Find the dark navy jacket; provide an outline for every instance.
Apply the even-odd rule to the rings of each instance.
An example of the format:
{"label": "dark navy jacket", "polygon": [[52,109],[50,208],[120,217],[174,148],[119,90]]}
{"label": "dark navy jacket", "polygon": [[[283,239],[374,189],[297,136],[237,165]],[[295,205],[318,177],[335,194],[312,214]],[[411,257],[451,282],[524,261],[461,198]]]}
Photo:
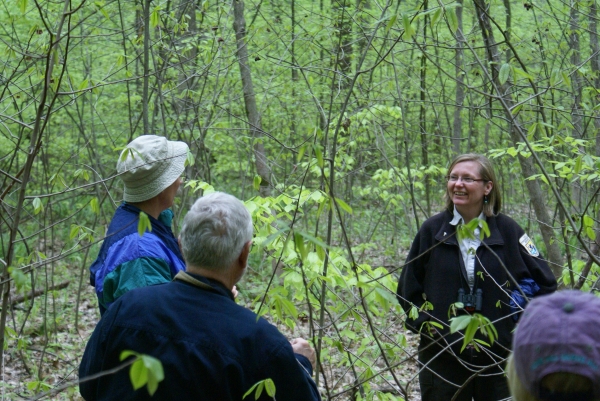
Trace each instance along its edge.
{"label": "dark navy jacket", "polygon": [[[467,281],[467,275],[456,235],[456,227],[450,224],[453,214],[445,210],[424,222],[413,242],[399,281],[397,292],[400,305],[408,313],[413,305],[420,308],[426,300],[433,305],[433,310],[420,312],[417,320],[407,317],[406,326],[417,334],[425,321],[435,321],[443,325],[445,329],[439,330],[449,344],[454,342],[454,349],[458,355],[462,346],[462,336],[458,333],[447,335],[449,330],[449,306],[457,301],[459,288],[463,288],[468,294],[470,290]],[[475,289],[482,289],[483,299],[481,314],[492,320],[497,330],[499,338],[492,348],[493,352],[502,357],[506,356],[511,345],[512,332],[515,326],[513,319],[507,316],[511,314],[509,294],[516,288],[513,279],[518,282],[528,278],[533,279],[540,288],[537,296],[556,291],[557,282],[545,260],[531,255],[518,241],[524,233],[518,224],[506,215],[500,214],[486,218],[490,234],[476,251],[475,274]],[[490,340],[479,335],[475,337],[486,341]]]}
{"label": "dark navy jacket", "polygon": [[[170,283],[132,290],[121,297],[105,313],[88,342],[79,370],[80,379],[121,365],[119,357],[122,350],[131,350],[158,358],[163,364],[165,378],[152,398],[145,387],[134,391],[129,378],[129,368],[80,385],[80,392],[87,401],[100,400],[188,400],[241,401],[244,394],[257,382],[269,378],[275,382],[277,401],[303,401],[320,400],[317,388],[311,377],[312,371],[308,358],[294,353],[288,340],[272,325],[249,310],[236,304],[230,291],[218,282],[182,272],[204,283],[203,287],[177,279]],[[263,392],[260,400],[272,399]],[[246,399],[255,400],[253,394]]]}

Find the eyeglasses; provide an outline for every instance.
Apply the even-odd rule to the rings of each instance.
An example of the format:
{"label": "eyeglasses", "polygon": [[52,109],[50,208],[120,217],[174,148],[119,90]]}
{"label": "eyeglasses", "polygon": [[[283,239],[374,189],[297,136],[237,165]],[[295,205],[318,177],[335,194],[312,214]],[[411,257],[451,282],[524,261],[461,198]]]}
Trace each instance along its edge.
{"label": "eyeglasses", "polygon": [[476,179],[469,177],[461,177],[453,175],[449,175],[451,176],[446,176],[446,180],[449,182],[458,182],[460,178],[463,183],[470,184],[474,182],[480,182],[478,181],[487,182],[491,180],[485,179]]}

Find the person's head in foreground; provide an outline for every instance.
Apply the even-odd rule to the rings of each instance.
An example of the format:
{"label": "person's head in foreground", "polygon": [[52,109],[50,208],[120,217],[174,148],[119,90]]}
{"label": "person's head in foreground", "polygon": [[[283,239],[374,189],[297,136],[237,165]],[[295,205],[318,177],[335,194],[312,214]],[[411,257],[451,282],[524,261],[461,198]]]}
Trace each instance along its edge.
{"label": "person's head in foreground", "polygon": [[180,177],[184,171],[188,150],[188,144],[178,141],[169,141],[165,137],[153,135],[142,135],[130,142],[122,152],[117,163],[117,171],[125,185],[123,198],[127,202],[138,206],[147,203],[152,203],[153,208],[160,212],[172,206],[175,195],[182,181]]}
{"label": "person's head in foreground", "polygon": [[570,290],[559,292],[533,299],[525,310],[513,338],[513,353],[509,358],[507,365],[507,374],[510,390],[515,401],[600,401],[600,299],[589,293]]}
{"label": "person's head in foreground", "polygon": [[179,237],[180,246],[186,263],[188,272],[200,274],[207,277],[217,278],[230,289],[242,277],[250,250],[253,233],[252,219],[247,209],[242,202],[232,195],[220,192],[214,192],[198,199],[193,205],[185,217]]}

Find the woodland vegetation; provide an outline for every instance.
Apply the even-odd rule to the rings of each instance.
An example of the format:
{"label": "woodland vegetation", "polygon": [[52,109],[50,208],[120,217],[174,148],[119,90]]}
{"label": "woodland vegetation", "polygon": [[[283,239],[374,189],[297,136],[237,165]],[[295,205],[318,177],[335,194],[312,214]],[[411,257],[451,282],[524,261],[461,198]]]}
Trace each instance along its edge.
{"label": "woodland vegetation", "polygon": [[120,150],[133,138],[147,132],[187,142],[191,148],[185,187],[175,203],[176,228],[192,201],[206,191],[226,191],[244,200],[254,216],[256,236],[250,271],[240,285],[241,301],[288,332],[304,331],[319,352],[318,383],[325,399],[418,400],[417,370],[407,370],[416,353],[402,324],[406,317],[394,298],[397,278],[414,235],[424,219],[441,210],[447,164],[455,153],[476,152],[490,155],[499,173],[505,212],[518,221],[546,256],[562,286],[592,291],[599,282],[600,107],[600,53],[597,0],[415,0],[153,0],[13,0],[0,3],[0,261],[1,286],[0,343],[2,350],[0,381],[2,399],[77,399],[77,365],[98,313],[87,272],[123,191],[114,167]]}

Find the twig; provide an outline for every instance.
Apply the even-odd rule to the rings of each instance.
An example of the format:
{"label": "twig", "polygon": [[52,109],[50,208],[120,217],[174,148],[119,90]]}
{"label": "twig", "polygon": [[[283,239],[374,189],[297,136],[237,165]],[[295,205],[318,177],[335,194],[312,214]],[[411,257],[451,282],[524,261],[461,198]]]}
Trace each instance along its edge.
{"label": "twig", "polygon": [[70,283],[70,281],[66,281],[50,287],[47,289],[41,289],[31,292],[27,294],[21,295],[11,299],[10,303],[11,307],[17,304],[24,302],[25,300],[32,299],[41,295],[48,291],[58,290],[66,288]]}

